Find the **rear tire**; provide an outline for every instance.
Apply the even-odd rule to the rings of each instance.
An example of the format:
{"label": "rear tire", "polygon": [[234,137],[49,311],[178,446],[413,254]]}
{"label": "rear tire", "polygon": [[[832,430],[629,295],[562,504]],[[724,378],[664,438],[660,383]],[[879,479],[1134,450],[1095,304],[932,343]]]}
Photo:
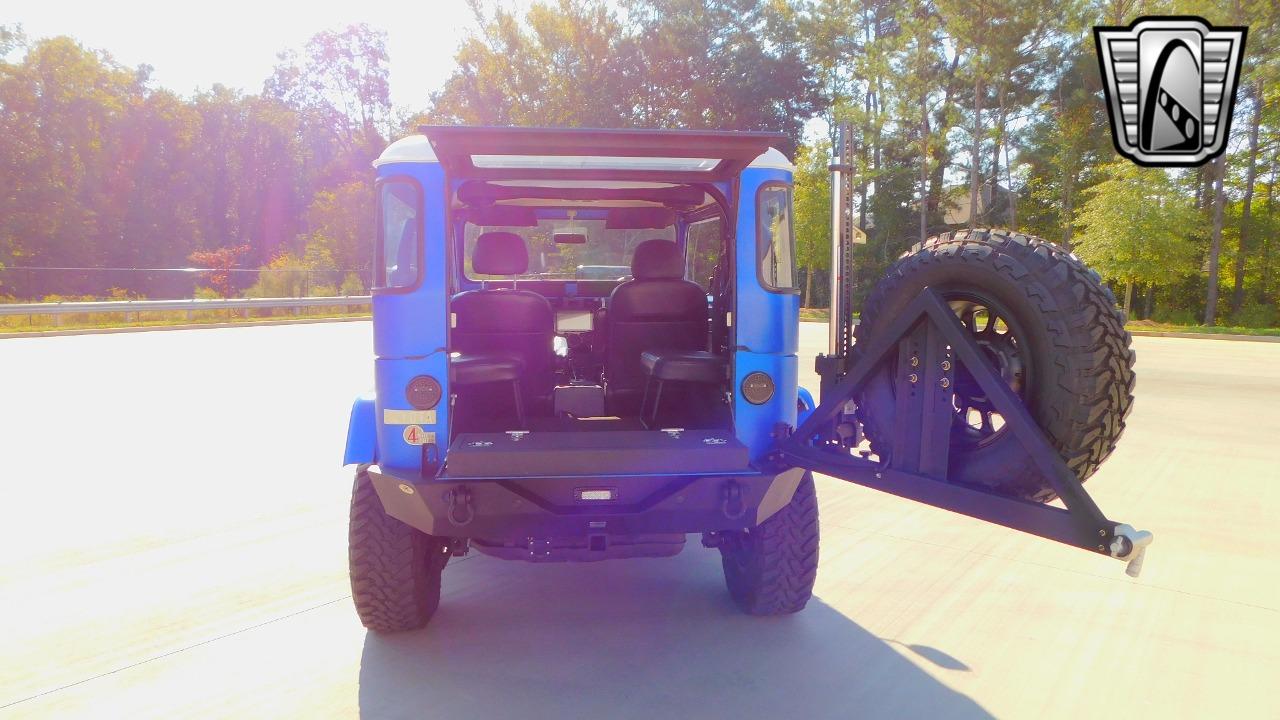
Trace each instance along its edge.
{"label": "rear tire", "polygon": [[386,514],[367,473],[357,472],[352,494],[349,533],[349,563],[352,594],[358,616],[365,627],[378,633],[391,633],[423,628],[439,606],[442,571],[449,558],[450,549],[446,541],[419,531]]}
{"label": "rear tire", "polygon": [[791,501],[778,512],[751,530],[725,538],[721,548],[723,569],[730,595],[744,613],[760,616],[791,614],[803,609],[812,595],[819,557],[819,530],[817,501],[812,473],[806,471]]}
{"label": "rear tire", "polygon": [[[1135,354],[1114,297],[1097,275],[1072,254],[1040,238],[1002,230],[977,230],[943,234],[915,246],[890,268],[868,296],[857,329],[858,342],[865,343],[887,327],[926,286],[938,292],[970,329],[1080,482],[1090,477],[1115,448],[1133,404]],[[970,394],[969,410],[960,399],[965,381],[962,365],[956,379],[957,415],[952,427],[948,480],[1044,503],[1056,497],[1051,484],[1013,434],[994,427],[990,404],[980,393]],[[870,376],[858,401],[859,417],[874,450],[883,457],[890,452],[895,410],[895,386],[891,366]],[[1008,321],[996,328],[996,316]]]}

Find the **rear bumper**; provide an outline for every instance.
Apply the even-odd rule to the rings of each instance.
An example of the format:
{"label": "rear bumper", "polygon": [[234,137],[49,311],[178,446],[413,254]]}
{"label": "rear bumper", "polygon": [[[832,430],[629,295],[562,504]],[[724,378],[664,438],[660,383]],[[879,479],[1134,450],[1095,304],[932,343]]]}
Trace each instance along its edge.
{"label": "rear bumper", "polygon": [[[372,468],[368,471],[386,513],[424,532],[444,537],[476,537],[494,540],[589,537],[593,535],[628,536],[659,533],[690,533],[746,529],[756,526],[790,502],[804,472],[796,467],[776,474],[748,473],[701,475],[657,475],[459,480],[414,477],[413,473]],[[612,489],[614,500],[585,502],[577,497],[582,489]]]}

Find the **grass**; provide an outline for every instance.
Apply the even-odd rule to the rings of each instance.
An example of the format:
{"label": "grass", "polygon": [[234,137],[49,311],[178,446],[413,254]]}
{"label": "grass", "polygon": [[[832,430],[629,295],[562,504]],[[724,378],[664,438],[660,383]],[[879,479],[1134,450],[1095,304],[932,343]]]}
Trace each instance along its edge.
{"label": "grass", "polygon": [[[1137,320],[1128,322],[1126,327],[1131,331],[1172,332],[1210,334],[1244,335],[1257,336],[1273,336],[1280,337],[1280,328],[1272,327],[1211,326],[1197,325],[1182,325],[1166,323],[1159,323],[1149,320]],[[825,308],[801,308],[800,313],[801,321],[827,322],[829,318],[829,310]]]}
{"label": "grass", "polygon": [[1138,320],[1127,323],[1126,328],[1132,331],[1173,332],[1186,333],[1242,335],[1280,337],[1280,328],[1272,327],[1211,326],[1199,325],[1181,325],[1155,322],[1150,320]]}
{"label": "grass", "polygon": [[[369,317],[368,309],[346,312],[331,308],[300,308],[296,314],[290,309],[213,310],[193,311],[189,319],[186,311],[130,313],[127,319],[124,313],[106,313],[63,315],[58,323],[52,315],[14,316],[0,317],[0,333],[14,333],[135,327],[157,327],[235,323],[250,323],[270,319],[335,319]],[[1146,320],[1130,321],[1126,327],[1132,331],[1171,332],[1209,334],[1223,334],[1280,337],[1280,328],[1262,328],[1230,326],[1179,325]],[[828,322],[830,312],[825,308],[801,308],[800,321]]]}
{"label": "grass", "polygon": [[296,313],[291,309],[207,310],[192,311],[189,318],[187,311],[166,311],[132,312],[127,315],[123,312],[64,315],[60,316],[44,315],[0,316],[0,333],[36,333],[49,331],[149,327],[193,326],[232,323],[253,323],[265,320],[314,319],[335,319],[369,317],[368,308],[345,312],[339,307],[326,308],[299,308]]}

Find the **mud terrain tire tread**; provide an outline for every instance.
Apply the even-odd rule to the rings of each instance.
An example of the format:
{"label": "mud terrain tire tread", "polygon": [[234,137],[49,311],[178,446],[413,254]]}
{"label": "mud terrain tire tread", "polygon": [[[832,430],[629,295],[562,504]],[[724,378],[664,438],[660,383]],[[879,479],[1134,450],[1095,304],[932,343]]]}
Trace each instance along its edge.
{"label": "mud terrain tire tread", "polygon": [[[936,278],[940,267],[984,266],[1021,292],[1019,301],[1046,331],[1052,360],[1041,365],[1038,383],[1050,383],[1037,395],[1042,401],[1030,410],[1070,468],[1082,482],[1091,476],[1116,447],[1133,404],[1135,383],[1133,342],[1112,292],[1102,284],[1100,277],[1074,255],[1041,238],[1003,230],[982,229],[940,234],[912,247],[893,264],[866,299],[856,334],[862,343],[876,328],[876,319],[899,308],[919,291],[925,274]],[[965,477],[964,468],[952,465],[951,479],[984,486],[1025,499],[1046,502],[1056,495],[1027,455],[1019,461],[1010,457],[1012,471],[995,476]],[[862,421],[874,450],[887,452],[892,425],[891,413],[877,412],[865,394],[859,404]]]}
{"label": "mud terrain tire tread", "polygon": [[441,588],[441,573],[448,560],[447,546],[439,539],[421,532],[385,513],[368,473],[358,472],[354,484],[351,504],[349,534],[349,564],[352,595],[359,618],[365,627],[378,633],[391,633],[423,628],[438,608]]}
{"label": "mud terrain tire tread", "polygon": [[819,560],[819,529],[817,501],[812,473],[806,472],[789,503],[751,531],[739,543],[721,548],[722,563],[729,592],[736,604],[747,614],[762,616],[790,614],[803,609],[812,595]]}

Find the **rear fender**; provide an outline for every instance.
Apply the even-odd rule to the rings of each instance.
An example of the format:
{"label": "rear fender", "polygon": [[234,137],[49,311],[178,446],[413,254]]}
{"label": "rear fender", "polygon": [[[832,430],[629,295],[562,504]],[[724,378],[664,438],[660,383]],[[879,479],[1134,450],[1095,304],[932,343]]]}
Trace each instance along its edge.
{"label": "rear fender", "polygon": [[802,386],[797,389],[798,400],[797,407],[797,427],[805,422],[816,406],[814,399],[809,390]]}
{"label": "rear fender", "polygon": [[343,465],[377,463],[375,393],[371,391],[357,397],[352,406],[344,454]]}

